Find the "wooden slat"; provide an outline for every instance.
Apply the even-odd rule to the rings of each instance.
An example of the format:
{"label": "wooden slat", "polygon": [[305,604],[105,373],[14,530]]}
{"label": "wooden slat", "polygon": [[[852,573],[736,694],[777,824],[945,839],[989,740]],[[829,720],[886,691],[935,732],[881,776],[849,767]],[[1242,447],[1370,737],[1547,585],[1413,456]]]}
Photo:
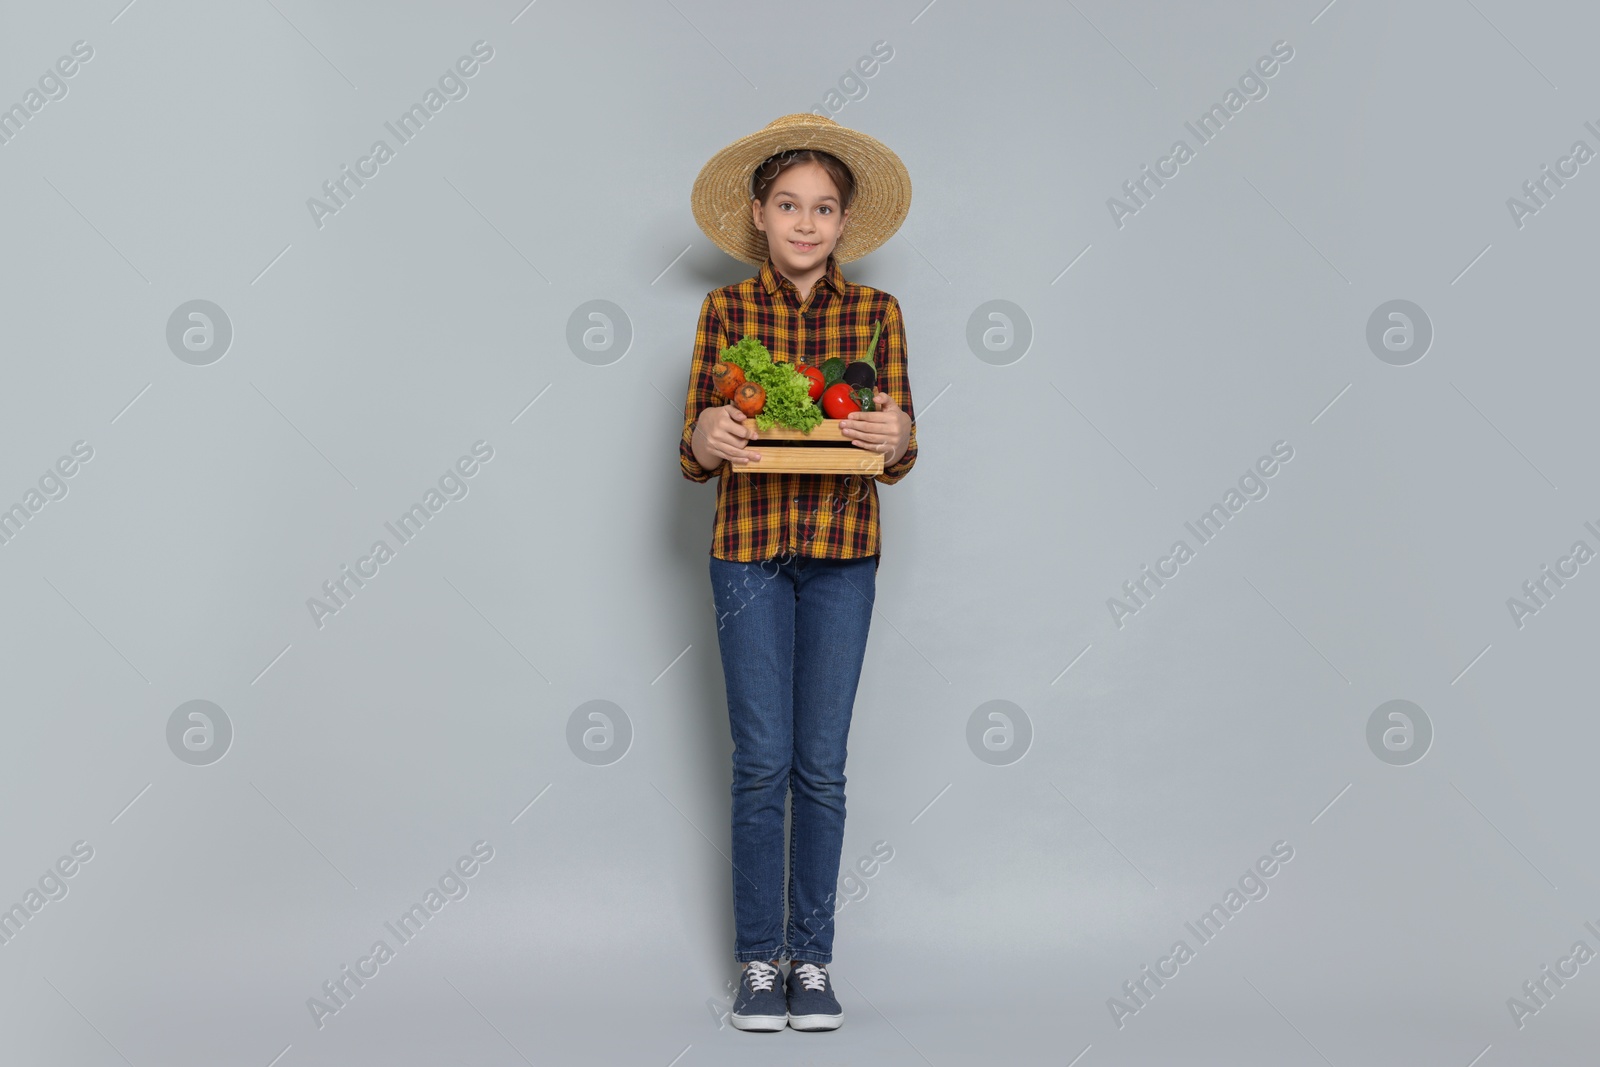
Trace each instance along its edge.
{"label": "wooden slat", "polygon": [[811,441],[842,442],[847,440],[841,432],[842,420],[826,419],[807,433],[777,425],[768,430],[758,430],[758,440]]}
{"label": "wooden slat", "polygon": [[748,446],[760,452],[761,458],[758,462],[729,466],[733,474],[788,473],[818,473],[868,476],[883,473],[883,454],[869,452],[851,445],[842,447],[769,446],[764,443],[769,438],[759,437]]}

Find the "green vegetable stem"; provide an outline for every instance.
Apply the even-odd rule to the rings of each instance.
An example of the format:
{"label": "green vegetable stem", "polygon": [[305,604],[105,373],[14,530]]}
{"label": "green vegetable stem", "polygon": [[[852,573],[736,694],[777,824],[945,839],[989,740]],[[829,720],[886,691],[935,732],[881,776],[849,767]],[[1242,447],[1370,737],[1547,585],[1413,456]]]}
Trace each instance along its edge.
{"label": "green vegetable stem", "polygon": [[869,364],[873,363],[873,358],[882,324],[882,320],[878,320],[874,327],[874,332],[871,339],[867,353],[862,359]]}

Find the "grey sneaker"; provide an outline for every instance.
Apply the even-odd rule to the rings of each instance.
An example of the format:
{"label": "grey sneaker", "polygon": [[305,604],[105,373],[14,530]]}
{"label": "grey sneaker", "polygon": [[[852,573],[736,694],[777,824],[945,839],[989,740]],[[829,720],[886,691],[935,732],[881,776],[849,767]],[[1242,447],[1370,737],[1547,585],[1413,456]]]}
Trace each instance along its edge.
{"label": "grey sneaker", "polygon": [[758,960],[751,962],[743,968],[738,991],[729,1020],[735,1028],[750,1031],[775,1031],[784,1029],[787,1019],[785,991],[777,985],[781,972],[767,961]]}
{"label": "grey sneaker", "polygon": [[831,981],[825,966],[810,962],[803,962],[791,965],[786,985],[788,1025],[797,1030],[830,1030],[838,1028],[842,1022],[842,1009],[832,990]]}

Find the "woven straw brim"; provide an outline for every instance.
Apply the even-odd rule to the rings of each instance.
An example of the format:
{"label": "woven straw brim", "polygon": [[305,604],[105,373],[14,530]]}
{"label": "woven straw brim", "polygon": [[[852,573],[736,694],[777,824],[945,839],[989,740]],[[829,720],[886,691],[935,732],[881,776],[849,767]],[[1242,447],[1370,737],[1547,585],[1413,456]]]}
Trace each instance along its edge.
{"label": "woven straw brim", "polygon": [[855,178],[856,188],[847,223],[833,254],[840,263],[855,260],[878,248],[894,235],[908,214],[912,191],[908,170],[894,152],[873,137],[842,126],[828,118],[807,112],[780,117],[759,131],[739,139],[713,155],[702,168],[692,187],[691,204],[696,222],[713,242],[736,259],[758,266],[769,256],[766,235],[755,227],[751,214],[751,179],[762,161],[783,150],[812,148],[827,152],[842,160]]}

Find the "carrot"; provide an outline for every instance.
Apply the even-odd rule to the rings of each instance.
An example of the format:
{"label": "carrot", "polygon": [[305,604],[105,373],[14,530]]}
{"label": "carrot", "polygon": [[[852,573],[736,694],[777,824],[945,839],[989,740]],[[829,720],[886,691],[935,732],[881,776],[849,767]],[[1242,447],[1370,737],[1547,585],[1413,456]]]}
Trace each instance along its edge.
{"label": "carrot", "polygon": [[743,371],[738,365],[726,362],[717,362],[712,369],[713,383],[719,395],[724,399],[731,398],[740,385],[746,380]]}
{"label": "carrot", "polygon": [[747,416],[755,416],[762,410],[765,404],[765,392],[760,384],[750,381],[746,381],[738,387],[734,394],[733,400],[738,409]]}

